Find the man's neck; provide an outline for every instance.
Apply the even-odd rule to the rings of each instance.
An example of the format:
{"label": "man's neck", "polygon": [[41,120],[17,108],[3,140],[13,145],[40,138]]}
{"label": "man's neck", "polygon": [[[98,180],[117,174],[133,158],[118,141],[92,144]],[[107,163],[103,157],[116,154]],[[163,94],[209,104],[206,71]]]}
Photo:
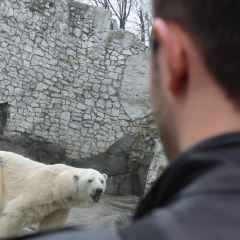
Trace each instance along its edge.
{"label": "man's neck", "polygon": [[191,147],[199,142],[212,137],[226,133],[240,130],[240,111],[238,111],[233,102],[227,98],[226,94],[214,83],[198,90],[200,91],[193,92],[194,96],[191,101],[191,95],[189,99],[189,103],[185,109],[185,113],[182,118],[180,122],[179,140],[180,146],[180,152],[184,151]]}

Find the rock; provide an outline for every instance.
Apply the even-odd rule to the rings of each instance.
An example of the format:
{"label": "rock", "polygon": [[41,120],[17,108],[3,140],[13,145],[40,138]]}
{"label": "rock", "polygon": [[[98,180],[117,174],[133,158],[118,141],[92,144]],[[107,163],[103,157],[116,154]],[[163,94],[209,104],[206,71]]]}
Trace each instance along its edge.
{"label": "rock", "polygon": [[132,147],[136,140],[136,137],[133,135],[127,135],[119,140],[115,143],[109,148],[107,149],[107,153],[111,155],[118,156],[116,155],[129,156],[132,150]]}
{"label": "rock", "polygon": [[147,177],[149,168],[149,165],[146,166],[142,165],[141,165],[138,172],[141,189],[141,192],[144,192],[146,184]]}
{"label": "rock", "polygon": [[148,192],[151,187],[158,177],[162,174],[164,170],[168,165],[168,161],[166,155],[165,155],[163,147],[160,142],[159,139],[154,139],[155,143],[154,154],[154,156],[149,167],[146,183],[145,190],[145,194]]}
{"label": "rock", "polygon": [[108,162],[107,161],[105,168],[109,175],[113,175],[111,176],[125,174],[128,172],[128,168],[127,166],[128,162],[127,158],[126,158],[122,156],[113,156],[115,155],[109,157]]}
{"label": "rock", "polygon": [[110,176],[117,175],[119,175],[127,173],[127,159],[121,156],[112,156],[107,153],[103,153],[98,155],[91,158],[73,159],[66,160],[67,164],[68,164],[75,167],[84,168],[93,168],[103,173],[105,173]]}
{"label": "rock", "polygon": [[141,185],[140,183],[139,174],[138,172],[133,174],[132,175],[132,194],[138,196],[142,196],[143,194]]}
{"label": "rock", "polygon": [[107,181],[107,186],[106,193],[110,194],[119,195],[131,195],[132,193],[132,175],[130,174],[126,174],[128,175],[123,175],[113,176],[109,177]]}
{"label": "rock", "polygon": [[10,151],[24,156],[27,157],[26,151],[27,152],[25,148],[20,145],[22,144],[18,144],[13,141],[10,137],[2,136],[0,136],[0,150],[5,151]]}
{"label": "rock", "polygon": [[21,135],[17,136],[0,136],[0,150],[9,151],[20,154],[33,160],[41,162],[47,164],[53,164],[60,163],[64,162],[65,158],[65,152],[63,148],[59,145],[54,143],[50,143],[41,138],[36,137],[34,136]]}
{"label": "rock", "polygon": [[[121,103],[128,116],[133,120],[140,118],[147,115],[152,111],[151,109],[148,92],[148,80],[149,70],[146,66],[144,61],[141,59],[149,59],[149,52],[144,52],[138,55],[134,55],[127,58],[126,67],[124,73],[121,87],[120,98]],[[123,54],[132,55],[132,53],[128,50],[124,51],[123,50]]]}
{"label": "rock", "polygon": [[33,143],[34,145],[34,140],[24,135],[19,135],[17,136],[11,136],[13,137],[9,138],[9,142],[10,140],[13,144],[22,146],[23,148],[27,148],[31,146]]}
{"label": "rock", "polygon": [[118,186],[118,191],[117,195],[124,195],[122,196],[131,195],[132,193],[132,175],[130,174],[125,175],[124,177]]}
{"label": "rock", "polygon": [[151,163],[153,158],[154,154],[153,152],[149,153],[148,153],[143,157],[144,158],[140,160],[140,164],[146,166],[150,166]]}
{"label": "rock", "polygon": [[60,145],[52,143],[48,143],[50,144],[44,144],[35,148],[31,149],[29,153],[33,160],[47,164],[53,164],[62,163],[65,159],[65,152],[63,148]]}

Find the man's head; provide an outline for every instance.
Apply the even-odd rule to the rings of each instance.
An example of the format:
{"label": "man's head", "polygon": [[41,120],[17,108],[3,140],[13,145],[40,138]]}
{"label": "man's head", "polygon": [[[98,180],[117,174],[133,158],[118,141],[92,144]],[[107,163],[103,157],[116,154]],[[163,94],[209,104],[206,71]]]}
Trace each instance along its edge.
{"label": "man's head", "polygon": [[152,58],[152,75],[150,83],[150,90],[154,112],[160,136],[163,142],[166,152],[170,158],[201,140],[211,136],[240,128],[238,124],[240,120],[238,111],[240,107],[240,26],[238,22],[240,11],[240,1],[234,0],[153,0],[153,10],[154,17],[153,30],[154,40]]}

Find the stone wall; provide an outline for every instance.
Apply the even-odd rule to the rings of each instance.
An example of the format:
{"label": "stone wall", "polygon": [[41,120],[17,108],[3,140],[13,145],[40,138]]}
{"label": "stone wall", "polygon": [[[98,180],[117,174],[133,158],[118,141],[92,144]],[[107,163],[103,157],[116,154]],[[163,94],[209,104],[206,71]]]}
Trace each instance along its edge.
{"label": "stone wall", "polygon": [[68,0],[1,0],[0,7],[0,136],[1,149],[16,152],[36,160],[50,164],[62,162],[77,167],[92,167],[109,175],[107,192],[115,194],[143,194],[147,179],[147,190],[166,165],[164,154],[160,144],[156,143],[157,136],[154,122],[152,117],[148,94],[148,80],[149,50],[134,34],[127,32],[110,30],[111,22],[111,14],[103,9]]}
{"label": "stone wall", "polygon": [[148,96],[148,70],[149,50],[138,40],[136,36],[128,32],[110,30],[111,14],[103,9],[68,0],[1,0],[0,7],[0,103],[8,102],[8,117],[5,129],[5,135],[27,134],[41,137],[50,141],[58,143],[66,150],[66,155],[73,158],[88,157],[101,153],[126,134],[137,132],[142,121],[150,112]]}

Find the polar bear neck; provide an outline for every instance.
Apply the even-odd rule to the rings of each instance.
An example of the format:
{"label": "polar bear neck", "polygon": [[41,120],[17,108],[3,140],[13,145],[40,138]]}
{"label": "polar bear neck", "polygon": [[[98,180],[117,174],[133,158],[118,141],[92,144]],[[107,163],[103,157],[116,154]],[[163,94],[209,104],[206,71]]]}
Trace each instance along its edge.
{"label": "polar bear neck", "polygon": [[[81,200],[77,196],[78,191],[78,187],[74,180],[74,175],[76,174],[80,174],[82,171],[82,169],[76,169],[76,168],[60,164],[58,164],[52,166],[55,166],[57,170],[56,173],[56,180],[54,181],[53,188],[53,195],[57,199],[54,199],[57,203],[61,205],[62,208],[68,209],[77,206],[81,205]],[[84,200],[82,200],[83,204]]]}

